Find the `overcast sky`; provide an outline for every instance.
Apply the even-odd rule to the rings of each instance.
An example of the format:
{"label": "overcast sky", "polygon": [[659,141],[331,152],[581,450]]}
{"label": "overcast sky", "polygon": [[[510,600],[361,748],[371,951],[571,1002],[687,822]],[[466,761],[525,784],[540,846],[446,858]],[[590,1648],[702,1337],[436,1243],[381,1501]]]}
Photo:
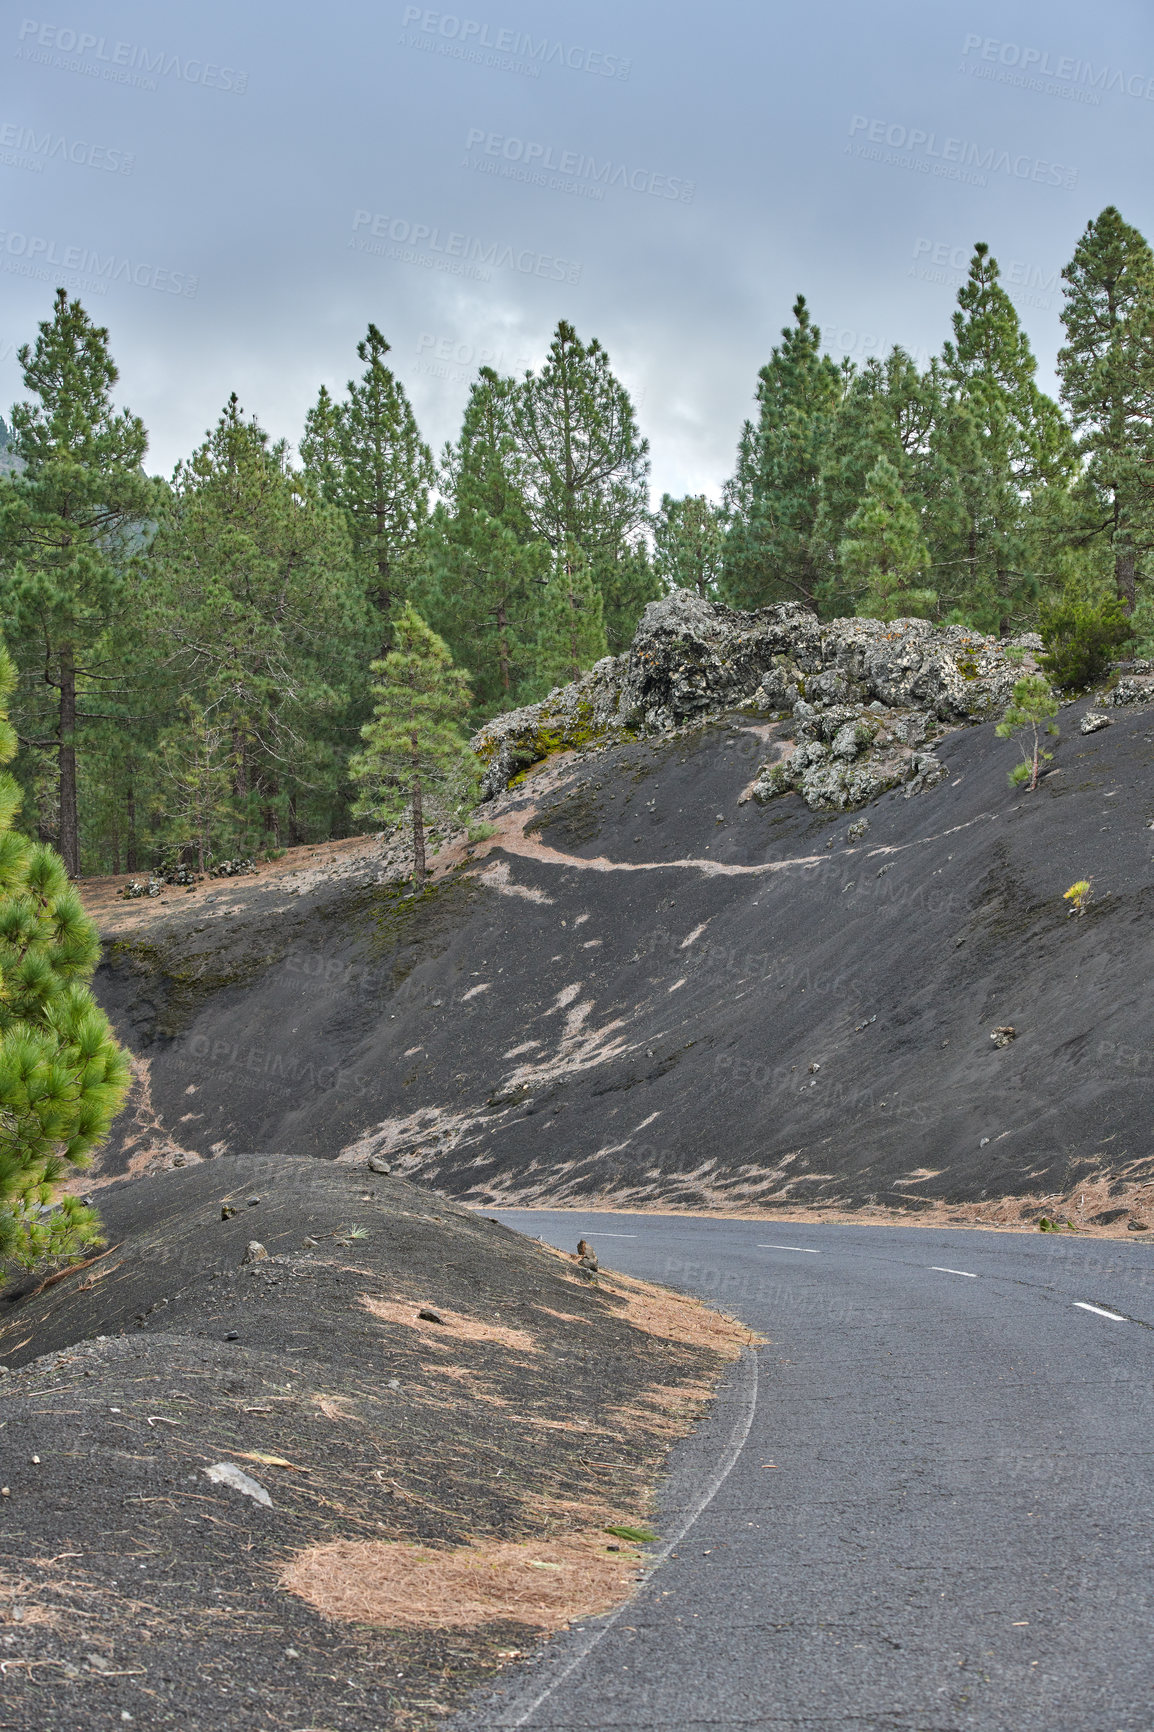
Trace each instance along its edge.
{"label": "overcast sky", "polygon": [[433,448],[455,435],[471,375],[484,360],[509,372],[540,364],[559,317],[600,338],[634,397],[652,448],[654,490],[720,492],[761,366],[802,290],[833,354],[859,358],[900,341],[922,358],[940,347],[973,241],[991,244],[1049,382],[1060,337],[1060,272],[1087,220],[1110,202],[1153,239],[1154,9],[1149,0],[807,0],[542,4],[529,0],[466,0],[457,13],[380,0],[112,3],[54,0],[52,11],[16,0],[1,23],[0,405],[22,394],[16,355],[64,282],[110,330],[123,400],[150,428],[150,468],[165,473],[197,443],[233,389],[271,431],[295,441],[320,383],[343,387],[368,320],[378,323]]}

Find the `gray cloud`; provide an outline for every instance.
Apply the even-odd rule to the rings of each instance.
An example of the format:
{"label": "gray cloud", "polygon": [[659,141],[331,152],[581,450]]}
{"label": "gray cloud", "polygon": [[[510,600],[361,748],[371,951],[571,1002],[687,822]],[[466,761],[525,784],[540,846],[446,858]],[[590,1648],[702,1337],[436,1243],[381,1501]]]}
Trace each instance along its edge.
{"label": "gray cloud", "polygon": [[4,189],[0,255],[0,400],[21,394],[15,350],[47,313],[56,282],[75,287],[112,333],[123,399],[147,419],[155,468],[166,470],[196,442],[231,390],[276,433],[295,439],[320,381],[342,386],[369,318],[385,330],[427,436],[438,446],[455,432],[471,375],[482,362],[517,371],[540,362],[559,316],[601,338],[636,398],[653,450],[655,491],[720,488],[762,363],[800,288],[834,351],[860,359],[899,340],[923,357],[940,347],[973,241],[990,242],[1049,379],[1060,336],[1060,271],[1087,219],[1110,201],[1151,234],[1147,170],[1154,108],[1154,17],[1140,4],[963,4],[948,0],[820,0],[810,5],[564,4],[470,0],[458,11],[355,0],[336,8],[125,3],[23,3],[0,27],[0,176]]}

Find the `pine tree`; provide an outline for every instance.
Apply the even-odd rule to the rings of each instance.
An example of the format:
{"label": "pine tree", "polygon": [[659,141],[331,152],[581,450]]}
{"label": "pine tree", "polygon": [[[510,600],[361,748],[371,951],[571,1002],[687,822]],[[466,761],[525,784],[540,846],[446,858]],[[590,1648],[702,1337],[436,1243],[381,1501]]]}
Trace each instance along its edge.
{"label": "pine tree", "polygon": [[829,574],[818,561],[814,538],[821,495],[821,475],[827,445],[848,380],[845,371],[821,351],[821,331],[812,323],[804,296],[799,295],[793,307],[795,325],[782,330],[782,340],[758,374],[756,426],[747,420],[740,436],[735,474],[725,488],[728,527],[722,593],[734,607],[751,608],[789,599],[816,608],[821,579]]}
{"label": "pine tree", "polygon": [[544,696],[553,688],[579,679],[584,672],[607,653],[602,598],[590,565],[579,548],[569,543],[557,552],[551,577],[545,587],[540,605],[534,666],[535,680],[533,695]]}
{"label": "pine tree", "polygon": [[52,319],[41,323],[35,346],[23,345],[18,354],[29,398],[12,410],[13,450],[21,466],[0,484],[0,551],[4,612],[32,697],[28,713],[21,715],[22,732],[55,755],[57,770],[58,840],[66,871],[76,877],[81,866],[77,766],[84,724],[113,710],[124,689],[124,671],[118,656],[117,629],[131,602],[127,568],[153,506],[155,490],[141,470],[147,442],[143,423],[128,411],[115,412],[109,395],[119,376],[108,350],[108,331],[92,324],[79,301],[58,290]]}
{"label": "pine tree", "polygon": [[[53,850],[31,842],[11,828],[20,800],[12,775],[0,768],[0,1258],[30,1265],[42,1259],[72,1254],[99,1238],[99,1223],[93,1210],[70,1195],[56,1196],[58,1182],[71,1171],[81,1169],[104,1139],[128,1089],[129,1067],[88,987],[100,953],[99,939]],[[7,652],[0,643],[0,767],[11,761],[17,745],[6,709],[16,678]]]}
{"label": "pine tree", "polygon": [[1012,302],[1000,284],[999,266],[984,243],[977,243],[953,319],[954,339],[943,346],[942,374],[951,395],[941,414],[938,447],[956,474],[965,504],[965,542],[954,555],[965,575],[959,605],[973,625],[1004,633],[1032,616],[1042,587],[1035,561],[1030,558],[1030,516],[1041,509],[1047,487],[1064,488],[1074,469],[1074,452],[1069,430],[1057,407],[1036,385],[1036,362]]}
{"label": "pine tree", "polygon": [[213,843],[232,838],[235,825],[229,801],[231,775],[229,730],[218,713],[202,708],[188,692],[181,699],[179,721],[165,733],[160,744],[160,777],[165,796],[163,838],[178,859],[187,852],[193,855],[197,872],[204,873],[217,853]]}
{"label": "pine tree", "polygon": [[466,673],[454,667],[447,645],[427,626],[410,602],[400,606],[393,620],[393,647],[383,659],[374,662],[373,718],[361,729],[365,747],[349,761],[349,774],[360,791],[355,814],[372,822],[397,823],[407,811],[411,825],[415,883],[419,889],[426,879],[425,825],[430,816],[445,824],[461,817],[472,799],[476,781],[476,764],[461,728],[472,702]]}
{"label": "pine tree", "polygon": [[327,503],[337,506],[349,520],[358,570],[387,636],[390,609],[407,584],[407,565],[427,518],[429,494],[436,477],[431,451],[422,440],[408,397],[384,359],[391,346],[372,322],[356,353],[366,368],[358,380],[349,381],[345,399],[335,404],[324,387],[308,416],[301,449],[307,473]]}
{"label": "pine tree", "polygon": [[1154,255],[1140,232],[1124,221],[1116,208],[1108,205],[1087,227],[1063,276],[1066,286],[1062,318],[1068,340],[1057,356],[1062,398],[1069,408],[1086,462],[1085,483],[1090,495],[1084,538],[1106,540],[1111,549],[1115,588],[1128,613],[1135,607],[1140,564],[1154,542],[1148,475],[1154,423]]}
{"label": "pine tree", "polygon": [[177,469],[152,550],[151,604],[153,640],[175,694],[186,693],[228,729],[233,843],[247,853],[300,838],[300,808],[314,810],[321,833],[327,835],[345,760],[356,729],[347,724],[376,631],[358,579],[345,523],[339,512],[321,502],[288,460],[287,448],[244,417],[234,394],[201,449]]}
{"label": "pine tree", "polygon": [[815,563],[823,574],[816,588],[823,617],[836,617],[853,612],[857,598],[847,587],[837,551],[848,532],[848,524],[865,497],[870,474],[879,458],[884,456],[898,473],[903,494],[926,524],[930,518],[926,506],[941,493],[940,480],[930,440],[941,401],[939,374],[933,364],[924,376],[906,351],[897,345],[883,358],[871,357],[858,369],[849,370],[845,395],[824,447],[820,485],[820,499],[813,537]]}
{"label": "pine tree", "polygon": [[927,617],[933,613],[938,598],[933,590],[916,584],[929,567],[929,552],[923,537],[917,512],[903,495],[899,473],[886,457],[880,457],[869,474],[864,499],[848,523],[846,537],[839,546],[839,559],[847,584],[858,599],[858,614],[887,621],[902,617]]}
{"label": "pine tree", "polygon": [[667,493],[662,496],[660,511],[653,518],[655,554],[654,571],[667,590],[688,589],[705,599],[716,600],[724,561],[725,535],[721,511],[702,494],[675,498]]}
{"label": "pine tree", "polygon": [[444,502],[438,505],[424,541],[425,573],[415,584],[428,622],[449,643],[455,660],[468,670],[482,717],[509,706],[531,666],[537,590],[549,571],[549,545],[534,537],[517,478],[518,453],[511,420],[516,384],[484,366],[471,390],[458,443],[445,449],[442,480]]}
{"label": "pine tree", "polygon": [[636,558],[637,544],[647,520],[648,442],[640,436],[630,395],[613,373],[608,354],[596,339],[584,345],[571,324],[561,320],[556,329],[547,360],[538,373],[528,373],[518,389],[513,410],[521,493],[533,534],[548,543],[555,555],[566,546],[580,550],[602,592],[606,624],[614,649],[627,647],[646,602],[658,592],[647,563]]}

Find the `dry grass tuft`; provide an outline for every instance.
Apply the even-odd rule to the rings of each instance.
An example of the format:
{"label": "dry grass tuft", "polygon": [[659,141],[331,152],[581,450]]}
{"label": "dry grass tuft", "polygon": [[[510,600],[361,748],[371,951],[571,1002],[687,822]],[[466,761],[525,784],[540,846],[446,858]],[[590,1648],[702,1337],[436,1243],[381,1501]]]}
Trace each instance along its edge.
{"label": "dry grass tuft", "polygon": [[361,1294],[361,1302],[371,1314],[383,1321],[401,1324],[416,1329],[427,1343],[443,1343],[449,1338],[487,1342],[501,1345],[516,1351],[535,1353],[539,1351],[535,1338],[526,1332],[493,1324],[438,1306],[437,1311],[443,1322],[439,1324],[419,1319],[417,1313],[422,1307],[415,1303],[379,1300],[368,1294]]}
{"label": "dry grass tuft", "polygon": [[625,1319],[634,1327],[647,1333],[693,1347],[710,1349],[729,1361],[738,1359],[743,1348],[758,1338],[747,1327],[708,1307],[699,1300],[615,1272],[610,1276],[602,1276],[601,1285],[625,1300]]}
{"label": "dry grass tuft", "polygon": [[279,1584],[327,1617],[393,1628],[414,1629],[472,1628],[505,1620],[556,1631],[574,1619],[608,1611],[634,1591],[638,1553],[630,1548],[610,1554],[604,1535],[571,1535],[525,1542],[483,1541],[460,1547],[437,1549],[402,1542],[338,1541],[311,1547],[293,1556],[281,1575]]}

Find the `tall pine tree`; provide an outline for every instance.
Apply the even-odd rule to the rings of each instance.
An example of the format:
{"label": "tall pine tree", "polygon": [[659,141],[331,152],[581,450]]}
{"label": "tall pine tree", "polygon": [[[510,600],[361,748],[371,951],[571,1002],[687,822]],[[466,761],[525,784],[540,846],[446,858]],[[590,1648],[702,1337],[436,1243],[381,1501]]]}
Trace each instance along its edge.
{"label": "tall pine tree", "polygon": [[839,547],[839,558],[847,586],[856,598],[858,614],[887,621],[898,618],[931,616],[937,601],[936,593],[921,583],[929,565],[929,555],[916,510],[903,495],[899,471],[884,457],[879,457],[869,475],[863,500],[847,524],[846,535]]}
{"label": "tall pine tree", "polygon": [[178,467],[153,548],[152,629],[175,693],[189,693],[200,715],[210,711],[228,731],[232,821],[228,845],[249,854],[263,847],[302,840],[302,810],[327,835],[349,746],[347,719],[374,632],[371,610],[359,586],[344,518],[318,499],[289,461],[285,442],[273,442],[255,420],[246,420],[234,394],[208,438],[190,460]]}
{"label": "tall pine tree", "polygon": [[984,243],[977,243],[952,321],[954,336],[943,348],[942,373],[949,395],[942,411],[937,448],[958,476],[965,503],[965,542],[954,549],[955,568],[965,572],[957,605],[973,625],[1004,634],[1032,618],[1042,586],[1030,533],[1032,517],[1042,510],[1047,487],[1064,488],[1074,469],[1074,451],[1068,428],[1056,404],[1036,385],[1036,362],[1012,302],[1000,283],[999,267]]}
{"label": "tall pine tree", "polygon": [[156,491],[141,470],[147,442],[143,422],[127,410],[115,411],[110,396],[119,375],[109,352],[107,330],[92,323],[81,304],[59,289],[52,319],[41,323],[37,340],[17,352],[29,398],[12,409],[13,449],[20,466],[0,484],[0,575],[5,613],[24,680],[18,717],[21,733],[55,757],[58,840],[66,871],[74,877],[81,867],[77,761],[87,723],[125,709],[126,673],[116,633],[131,603],[128,569],[152,509]]}
{"label": "tall pine tree", "polygon": [[545,589],[540,607],[535,658],[534,696],[544,696],[555,687],[574,681],[607,653],[602,597],[590,565],[579,548],[567,543],[556,553],[553,573]]}
{"label": "tall pine tree", "polygon": [[431,451],[423,441],[404,388],[384,362],[391,346],[372,322],[356,351],[365,368],[359,379],[349,381],[345,399],[335,403],[324,387],[308,416],[301,451],[305,469],[327,502],[340,508],[350,523],[356,560],[366,592],[380,614],[382,633],[387,639],[390,611],[396,598],[405,593],[409,580],[409,561],[426,520],[435,471]]}
{"label": "tall pine tree", "polygon": [[512,422],[516,383],[485,366],[472,386],[459,441],[445,451],[442,479],[443,502],[437,506],[424,543],[426,578],[417,584],[427,619],[450,645],[456,661],[468,670],[481,717],[512,705],[521,682],[531,674],[538,590],[548,573],[551,557],[548,544],[534,535],[519,483],[517,444]]}
{"label": "tall pine tree", "polygon": [[547,360],[538,373],[528,373],[516,393],[513,419],[524,503],[533,532],[556,553],[568,546],[580,550],[601,590],[610,648],[623,650],[631,640],[642,610],[658,591],[647,561],[636,556],[647,519],[648,442],[640,436],[630,395],[612,372],[609,355],[595,338],[585,345],[571,324],[561,320],[556,329]]}
{"label": "tall pine tree", "polygon": [[716,600],[723,567],[725,547],[725,533],[721,511],[702,494],[678,498],[663,493],[660,509],[653,519],[654,551],[654,571],[667,590],[688,589],[705,599]]}
{"label": "tall pine tree", "polygon": [[822,579],[829,575],[818,559],[815,537],[826,449],[846,385],[846,372],[821,351],[821,331],[812,321],[804,296],[799,295],[793,309],[795,324],[782,330],[782,341],[759,372],[757,389],[758,419],[743,426],[734,475],[726,487],[728,527],[722,593],[736,607],[753,608],[781,601],[797,601],[816,608]]}
{"label": "tall pine tree", "polygon": [[1083,535],[1106,541],[1111,551],[1115,589],[1127,612],[1134,608],[1141,564],[1154,541],[1153,496],[1148,480],[1154,433],[1154,256],[1140,231],[1125,222],[1116,208],[1109,205],[1087,226],[1063,275],[1066,286],[1062,318],[1068,340],[1057,356],[1062,398],[1068,405],[1085,461],[1085,487],[1090,494]]}

